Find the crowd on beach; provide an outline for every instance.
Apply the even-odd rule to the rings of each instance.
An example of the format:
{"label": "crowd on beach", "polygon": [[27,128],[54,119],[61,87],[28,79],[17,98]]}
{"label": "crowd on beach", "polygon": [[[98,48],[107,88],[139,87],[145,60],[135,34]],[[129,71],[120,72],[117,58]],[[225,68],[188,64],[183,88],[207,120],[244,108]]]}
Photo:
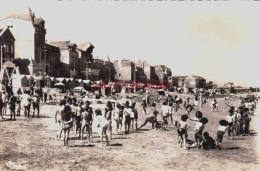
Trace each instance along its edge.
{"label": "crowd on beach", "polygon": [[[220,149],[224,134],[227,132],[229,138],[233,139],[235,135],[249,135],[250,117],[253,113],[256,107],[258,100],[254,95],[249,98],[241,98],[238,106],[234,106],[228,102],[224,103],[229,107],[228,115],[219,122],[218,130],[216,130],[216,135],[213,139],[208,132],[204,132],[204,127],[209,121],[199,109],[199,105],[208,105],[208,98],[200,99],[199,94],[195,94],[192,96],[183,96],[176,94],[175,95],[168,93],[162,97],[158,96],[151,102],[149,92],[144,93],[144,97],[139,105],[143,106],[141,114],[145,115],[145,121],[138,127],[138,116],[140,112],[138,113],[136,100],[134,96],[128,95],[119,96],[114,94],[107,99],[101,99],[101,95],[99,91],[95,92],[91,98],[88,94],[82,94],[78,97],[73,96],[73,93],[69,92],[63,96],[63,98],[58,101],[55,96],[49,95],[45,89],[32,85],[30,90],[23,92],[20,88],[14,96],[11,85],[5,89],[7,90],[0,93],[0,113],[3,120],[8,108],[10,112],[10,120],[15,120],[15,115],[20,116],[22,110],[26,118],[31,116],[30,108],[33,107],[32,117],[40,117],[40,103],[45,104],[48,102],[54,102],[59,106],[55,108],[55,122],[58,126],[56,137],[60,139],[63,132],[63,143],[67,147],[71,130],[75,131],[75,135],[82,141],[84,140],[84,133],[88,143],[92,143],[93,139],[92,134],[93,130],[98,130],[101,144],[105,138],[106,145],[109,145],[109,139],[112,140],[113,131],[112,126],[114,122],[116,127],[114,130],[118,133],[123,131],[126,134],[140,130],[150,122],[153,129],[166,129],[170,123],[177,128],[178,140],[179,146],[188,149],[189,140],[188,131],[191,127],[187,120],[194,122],[194,141],[190,146],[205,149]],[[212,98],[210,105],[212,111],[217,111],[219,107],[217,99]],[[187,113],[180,115],[179,110],[181,107]],[[195,117],[191,117],[191,112],[195,110]],[[179,119],[173,119],[173,115],[177,116]]]}

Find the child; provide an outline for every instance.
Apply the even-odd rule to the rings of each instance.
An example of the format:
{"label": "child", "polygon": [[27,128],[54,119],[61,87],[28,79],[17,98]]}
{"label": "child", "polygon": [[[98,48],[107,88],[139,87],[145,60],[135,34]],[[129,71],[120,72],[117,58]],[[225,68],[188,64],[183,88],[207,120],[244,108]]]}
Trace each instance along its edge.
{"label": "child", "polygon": [[231,108],[229,111],[229,114],[226,118],[227,123],[228,121],[228,129],[227,127],[228,131],[228,136],[229,138],[232,134],[232,139],[234,139],[234,133],[233,129],[234,115],[233,117],[234,112]]}
{"label": "child", "polygon": [[217,149],[220,149],[221,144],[223,139],[223,137],[227,128],[228,122],[225,120],[220,120],[219,123],[220,125],[217,132],[217,136],[216,145]]}
{"label": "child", "polygon": [[165,129],[166,129],[168,124],[167,119],[169,115],[170,111],[169,113],[169,109],[167,105],[167,104],[166,100],[165,102],[163,102],[161,114],[163,121],[164,125],[163,123]]}
{"label": "child", "polygon": [[113,111],[112,103],[109,101],[108,100],[106,105],[105,112],[105,117],[109,122],[108,126],[108,130],[110,135],[110,140],[112,140],[112,109]]}
{"label": "child", "polygon": [[101,110],[97,109],[96,111],[95,109],[96,117],[94,119],[94,123],[96,123],[97,127],[100,128],[100,143],[104,142],[103,141],[103,135],[105,135],[106,141],[106,145],[108,146],[109,144],[108,139],[108,135],[107,133],[109,121],[103,116],[102,117],[102,113]]}
{"label": "child", "polygon": [[92,129],[93,111],[91,107],[89,106],[90,102],[88,101],[86,101],[85,105],[84,112],[82,112],[81,117],[81,130],[80,128],[81,134],[80,132],[81,136],[81,142],[83,139],[83,135],[85,127],[86,128],[88,143],[90,143],[90,137],[92,137]]}
{"label": "child", "polygon": [[242,135],[248,134],[246,135],[250,135],[250,130],[249,129],[251,118],[250,119],[248,114],[245,114],[243,121],[244,124],[242,125],[244,125],[243,129],[243,133],[245,133]]}
{"label": "child", "polygon": [[193,109],[193,107],[191,105],[187,105],[186,109],[187,113],[188,117]]}
{"label": "child", "polygon": [[168,105],[169,110],[168,108],[169,112],[169,117],[171,121],[171,124],[173,124],[172,111],[172,104],[173,106],[172,102],[169,102]]}
{"label": "child", "polygon": [[9,100],[9,106],[11,115],[10,116],[10,120],[12,120],[12,116],[14,116],[14,120],[16,120],[15,117],[15,109],[17,101],[17,99],[12,93],[11,96]]}
{"label": "child", "polygon": [[125,134],[128,134],[130,129],[131,123],[131,118],[130,116],[132,112],[132,110],[129,105],[129,103],[130,102],[126,101],[123,114],[123,122],[125,126]]}
{"label": "child", "polygon": [[204,132],[203,135],[204,138],[202,146],[204,150],[205,148],[206,150],[209,149],[215,149],[215,145],[216,147],[214,139],[211,137],[210,137],[208,132]]}
{"label": "child", "polygon": [[72,128],[72,121],[73,123],[71,108],[69,104],[71,103],[68,99],[67,103],[64,108],[62,112],[63,129],[64,131],[64,146],[68,146],[69,133],[71,128]]}
{"label": "child", "polygon": [[151,110],[153,110],[152,113],[147,116],[144,123],[138,128],[138,130],[142,128],[144,126],[149,122],[152,123],[152,128],[153,130],[156,122],[157,124],[157,117],[158,111],[156,109],[156,104],[152,104],[153,109]]}
{"label": "child", "polygon": [[116,124],[116,131],[118,134],[120,122],[119,121],[119,115],[121,106],[118,102],[116,105],[116,107],[113,114],[113,119],[115,120]]}
{"label": "child", "polygon": [[190,125],[186,122],[188,118],[188,116],[186,115],[182,115],[181,118],[182,121],[178,123],[178,142],[180,145],[181,148],[183,144],[184,145],[184,149],[187,149],[186,144],[187,136],[188,138],[187,129],[191,128],[190,127]]}
{"label": "child", "polygon": [[143,112],[146,114],[147,114],[147,110],[146,112],[147,106],[146,99],[145,98],[141,99],[143,100],[142,104],[143,108]]}
{"label": "child", "polygon": [[133,120],[131,116],[130,115],[131,118],[131,123],[132,121],[131,125],[133,131],[134,129],[134,124],[135,126],[136,131],[137,129],[137,124],[138,116],[138,112],[135,107],[136,103],[137,102],[133,102],[131,108],[132,108]]}
{"label": "child", "polygon": [[198,149],[201,148],[203,141],[203,139],[202,134],[204,129],[204,125],[208,122],[208,119],[204,117],[205,118],[200,119],[200,121],[196,122],[195,127],[195,140],[197,144],[197,147]]}
{"label": "child", "polygon": [[211,107],[212,105],[212,110],[213,112],[215,108],[218,112],[218,104],[215,98],[213,102],[212,100]]}
{"label": "child", "polygon": [[172,106],[173,110],[174,110],[174,114],[177,115],[178,115],[178,112],[179,104],[175,101]]}

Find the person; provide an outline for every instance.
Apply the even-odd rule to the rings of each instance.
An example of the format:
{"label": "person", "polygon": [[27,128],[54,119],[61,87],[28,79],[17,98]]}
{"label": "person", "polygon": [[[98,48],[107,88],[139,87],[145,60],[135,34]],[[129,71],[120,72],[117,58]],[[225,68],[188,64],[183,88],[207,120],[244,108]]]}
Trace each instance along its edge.
{"label": "person", "polygon": [[110,135],[110,140],[112,140],[112,111],[113,109],[112,104],[109,100],[106,105],[105,112],[105,118],[109,121],[108,126],[108,131]]}
{"label": "person", "polygon": [[17,101],[17,113],[16,111],[17,116],[20,116],[21,114],[21,94],[18,94]]}
{"label": "person", "polygon": [[28,93],[30,92],[25,92],[25,93],[22,97],[22,102],[24,109],[24,116],[27,116],[29,119],[30,113],[31,99],[30,95]]}
{"label": "person", "polygon": [[62,121],[64,133],[64,146],[68,146],[68,142],[70,130],[72,128],[72,124],[73,120],[72,117],[72,113],[70,105],[71,103],[71,99],[68,99],[67,102],[67,104],[65,104],[64,109],[62,111]]}
{"label": "person", "polygon": [[38,94],[41,102],[43,102],[43,90],[40,86],[39,89]]}
{"label": "person", "polygon": [[243,126],[244,124],[243,129],[243,135],[247,135],[245,134],[250,135],[250,130],[249,130],[251,118],[249,118],[249,114],[245,114],[244,118],[243,119],[243,124],[244,122]]}
{"label": "person", "polygon": [[2,116],[6,115],[6,110],[8,102],[8,98],[5,91],[2,93],[3,106],[2,111]]}
{"label": "person", "polygon": [[152,124],[152,128],[153,130],[156,122],[157,124],[157,119],[158,111],[156,109],[156,104],[153,103],[152,106],[153,108],[151,112],[146,118],[144,122],[138,129],[139,130],[143,127],[149,122]]}
{"label": "person", "polygon": [[40,112],[40,108],[39,105],[40,99],[38,95],[38,94],[35,93],[33,96],[32,100],[33,104],[33,116],[31,117],[34,117],[35,113],[36,109],[37,111],[37,116],[39,117]]}
{"label": "person", "polygon": [[34,85],[32,83],[30,89],[30,94],[33,95],[34,93]]}
{"label": "person", "polygon": [[81,140],[83,140],[83,135],[85,127],[86,128],[87,136],[88,143],[92,142],[91,141],[92,133],[92,127],[93,115],[93,111],[91,107],[89,106],[90,102],[88,101],[85,102],[85,107],[83,112],[82,113],[81,117],[82,121],[81,126]]}
{"label": "person", "polygon": [[0,114],[2,119],[4,119],[3,114],[3,109],[4,103],[2,97],[2,93],[0,91]]}
{"label": "person", "polygon": [[116,124],[116,132],[118,133],[120,129],[119,115],[121,106],[118,102],[116,105],[116,107],[113,113],[113,119],[115,120]]}
{"label": "person", "polygon": [[212,109],[213,112],[214,110],[215,108],[218,112],[218,104],[215,98],[211,103]]}
{"label": "person", "polygon": [[147,110],[146,112],[147,106],[146,99],[144,97],[142,100],[143,111],[146,115],[147,114]]}
{"label": "person", "polygon": [[20,95],[22,94],[21,88],[20,87],[17,91],[17,94]]}
{"label": "person", "polygon": [[8,83],[8,85],[6,87],[7,96],[8,102],[10,98],[13,93],[11,83]]}
{"label": "person", "polygon": [[16,102],[17,104],[17,99],[12,93],[11,96],[9,100],[9,107],[11,116],[10,114],[10,120],[12,120],[12,115],[14,117],[14,121],[15,119],[16,121],[15,116],[16,113],[15,112]]}
{"label": "person", "polygon": [[130,129],[131,123],[131,118],[130,116],[132,111],[129,105],[129,101],[126,101],[125,104],[123,115],[123,122],[125,126],[125,134],[128,134]]}
{"label": "person", "polygon": [[188,116],[186,115],[182,115],[181,118],[181,122],[179,122],[177,126],[178,126],[178,131],[177,129],[178,135],[178,142],[180,145],[180,149],[182,146],[183,145],[185,150],[186,148],[187,150],[186,143],[188,136],[187,131],[190,127],[190,125],[186,122],[188,118]]}
{"label": "person", "polygon": [[174,100],[172,107],[175,115],[178,115],[179,104],[175,101]]}
{"label": "person", "polygon": [[172,109],[173,103],[172,105],[171,99],[168,103],[169,117],[167,118],[170,118],[171,122],[172,125],[173,123],[173,119],[172,114],[173,110]]}
{"label": "person", "polygon": [[193,109],[192,105],[188,104],[186,107],[187,115],[189,116],[191,112]]}
{"label": "person", "polygon": [[200,121],[196,122],[195,127],[195,141],[197,145],[198,150],[200,148],[201,148],[203,142],[203,138],[202,133],[203,135],[204,126],[208,121],[208,119],[204,117],[204,119],[203,117]]}
{"label": "person", "polygon": [[214,139],[211,137],[210,137],[208,132],[204,132],[203,135],[204,139],[203,140],[203,144],[202,145],[203,149],[207,150],[210,149],[215,149],[216,145]]}
{"label": "person", "polygon": [[109,121],[103,116],[102,117],[102,113],[101,110],[97,109],[95,110],[96,116],[93,121],[93,123],[95,123],[100,130],[99,129],[100,137],[100,143],[104,142],[103,141],[103,137],[105,134],[106,141],[106,145],[109,146],[108,138],[108,134],[107,133]]}
{"label": "person", "polygon": [[167,118],[168,118],[170,111],[169,112],[169,107],[167,105],[167,101],[164,101],[162,106],[161,115],[162,116],[164,129],[166,129],[168,124]]}
{"label": "person", "polygon": [[195,95],[193,105],[194,107],[198,107],[199,103],[199,99],[198,95]]}
{"label": "person", "polygon": [[43,94],[44,94],[44,103],[48,102],[47,101],[48,94],[46,90],[45,90]]}
{"label": "person", "polygon": [[84,111],[83,106],[83,102],[84,101],[80,100],[79,99],[78,104],[73,105],[75,106],[75,113],[73,117],[73,120],[75,128],[75,135],[76,137],[78,130],[79,132],[79,139],[81,136],[81,126],[82,126],[81,122],[82,118],[81,120],[82,112]]}
{"label": "person", "polygon": [[56,109],[55,116],[55,123],[58,123],[58,127],[59,127],[57,132],[56,134],[56,138],[59,139],[61,138],[61,135],[63,130],[63,126],[62,121],[63,123],[62,118],[62,112],[64,109],[66,102],[65,100],[60,100],[58,108]]}
{"label": "person", "polygon": [[228,137],[232,136],[231,140],[232,139],[234,139],[234,134],[233,127],[234,129],[233,125],[234,121],[234,118],[233,114],[234,116],[234,112],[231,108],[229,111],[229,114],[226,118],[227,123],[228,121],[228,128],[227,126],[228,133]]}
{"label": "person", "polygon": [[[136,103],[135,101],[132,105],[133,110],[134,114],[135,130],[136,129],[137,131],[138,125],[138,112],[136,108],[135,107]],[[133,124],[132,127],[133,129]]]}
{"label": "person", "polygon": [[225,134],[227,128],[228,122],[225,120],[220,120],[219,122],[220,126],[218,128],[217,135],[216,144],[216,148],[219,149],[220,149],[224,134]]}

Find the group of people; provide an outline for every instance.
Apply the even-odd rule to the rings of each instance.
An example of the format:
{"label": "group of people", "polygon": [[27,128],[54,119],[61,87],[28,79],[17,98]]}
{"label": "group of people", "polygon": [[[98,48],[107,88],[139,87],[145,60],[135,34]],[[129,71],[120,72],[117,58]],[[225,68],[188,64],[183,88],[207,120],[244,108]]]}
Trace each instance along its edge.
{"label": "group of people", "polygon": [[[251,118],[249,117],[250,113],[248,108],[244,104],[240,104],[238,108],[233,107],[235,106],[230,105],[230,110],[228,111],[229,113],[226,117],[219,121],[219,125],[216,136],[215,140],[211,137],[210,137],[208,132],[203,132],[205,124],[209,123],[208,122],[208,118],[202,116],[204,115],[199,111],[198,110],[195,114],[195,118],[191,119],[188,114],[182,115],[181,118],[181,122],[178,123],[178,141],[180,145],[181,148],[183,144],[185,149],[187,149],[186,144],[186,143],[188,136],[187,131],[190,127],[190,126],[187,122],[188,118],[192,121],[194,121],[195,131],[195,145],[199,148],[203,147],[205,149],[216,149],[214,148],[220,149],[223,138],[225,132],[228,132],[228,137],[232,136],[231,137],[231,139],[233,139],[235,134],[238,135],[250,135],[249,127],[250,125]],[[215,103],[215,100],[212,102]],[[257,103],[257,100],[254,102]],[[190,107],[189,110],[191,109]]]}
{"label": "group of people", "polygon": [[79,137],[83,142],[84,136],[84,131],[86,131],[87,137],[87,141],[89,144],[92,140],[92,133],[93,129],[98,130],[100,137],[100,143],[102,143],[105,136],[107,146],[109,145],[108,138],[112,139],[112,120],[114,120],[116,124],[116,133],[120,132],[124,124],[124,129],[125,135],[137,128],[138,113],[136,109],[136,102],[131,98],[115,102],[107,101],[106,104],[105,109],[102,109],[102,107],[94,107],[97,109],[94,109],[89,105],[94,106],[99,103],[92,103],[88,100],[83,99],[79,99],[67,96],[64,96],[64,99],[60,101],[60,106],[57,110],[55,116],[55,121],[59,126],[57,133],[57,138],[60,139],[63,131],[64,133],[64,146],[68,146],[68,142],[70,130],[75,129],[75,136],[79,131]]}
{"label": "group of people", "polygon": [[[4,91],[0,92],[0,114],[2,119],[6,119],[3,117],[6,116],[8,112],[10,115],[10,120],[16,120],[16,116],[20,116],[22,111],[23,111],[25,117],[30,117],[31,115],[31,106],[33,110],[32,114],[32,118],[33,117],[37,115],[39,118],[40,114],[40,103],[46,103],[48,98],[47,93],[47,91],[45,91],[40,87],[35,86],[37,85],[32,85],[29,91],[22,91],[20,87],[17,91],[15,95],[12,88],[12,86],[7,86],[6,91]],[[11,90],[7,87],[11,87],[12,92]]]}

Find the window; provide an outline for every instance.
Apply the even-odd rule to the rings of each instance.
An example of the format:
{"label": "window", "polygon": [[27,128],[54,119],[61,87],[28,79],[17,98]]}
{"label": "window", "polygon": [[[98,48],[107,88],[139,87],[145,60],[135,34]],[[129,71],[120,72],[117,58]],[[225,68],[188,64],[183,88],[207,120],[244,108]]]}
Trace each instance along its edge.
{"label": "window", "polygon": [[42,52],[41,55],[41,60],[44,61],[44,52]]}
{"label": "window", "polygon": [[46,53],[46,60],[49,60],[49,53]]}
{"label": "window", "polygon": [[13,54],[14,53],[14,49],[12,45],[11,47],[11,53]]}

